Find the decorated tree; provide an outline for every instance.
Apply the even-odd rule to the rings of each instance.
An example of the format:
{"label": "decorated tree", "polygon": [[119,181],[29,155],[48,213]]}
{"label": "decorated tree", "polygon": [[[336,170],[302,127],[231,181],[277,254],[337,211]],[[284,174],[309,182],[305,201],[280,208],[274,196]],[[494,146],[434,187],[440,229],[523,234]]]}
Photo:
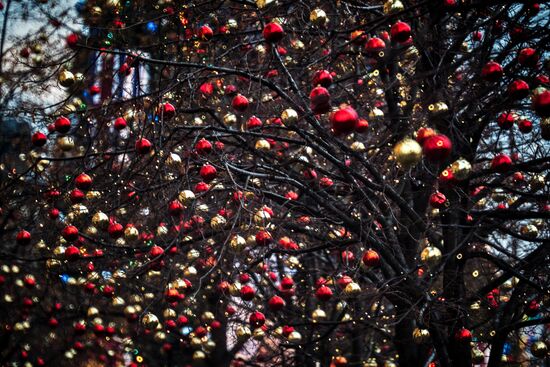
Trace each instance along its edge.
{"label": "decorated tree", "polygon": [[[396,366],[544,365],[548,363],[549,252],[550,82],[548,75],[550,6],[530,1],[327,1],[247,0],[194,2],[91,0],[78,2],[75,12],[64,3],[47,0],[29,3],[8,0],[3,11],[2,54],[2,135],[0,197],[0,291],[0,365],[13,366]],[[33,14],[32,32],[23,37],[12,36],[10,25],[26,23],[25,15]]]}

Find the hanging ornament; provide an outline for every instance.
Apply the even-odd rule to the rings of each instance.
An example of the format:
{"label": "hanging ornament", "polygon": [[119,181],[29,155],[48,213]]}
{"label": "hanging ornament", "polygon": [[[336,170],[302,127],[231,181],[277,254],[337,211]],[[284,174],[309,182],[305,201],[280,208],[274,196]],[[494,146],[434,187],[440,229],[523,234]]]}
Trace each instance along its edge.
{"label": "hanging ornament", "polygon": [[421,160],[422,156],[422,149],[420,145],[414,140],[409,138],[405,138],[395,145],[393,149],[393,153],[397,161],[402,167],[407,168],[415,165]]}

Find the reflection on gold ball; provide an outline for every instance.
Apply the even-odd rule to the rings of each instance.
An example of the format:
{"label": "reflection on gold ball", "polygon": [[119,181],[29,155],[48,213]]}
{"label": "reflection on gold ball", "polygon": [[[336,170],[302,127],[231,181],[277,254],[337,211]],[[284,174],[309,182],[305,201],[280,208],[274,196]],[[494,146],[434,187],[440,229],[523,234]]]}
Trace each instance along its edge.
{"label": "reflection on gold ball", "polygon": [[548,353],[548,348],[547,344],[543,341],[537,341],[532,344],[530,349],[532,354],[536,357],[539,358],[545,358]]}
{"label": "reflection on gold ball", "polygon": [[293,124],[298,121],[298,114],[294,109],[288,108],[290,109],[285,109],[281,114],[281,119],[286,126]]}
{"label": "reflection on gold ball", "polygon": [[417,344],[423,344],[428,342],[430,338],[430,334],[428,330],[427,329],[415,328],[412,335],[413,339],[413,341]]}
{"label": "reflection on gold ball", "polygon": [[144,315],[142,319],[142,323],[143,327],[149,330],[153,330],[159,325],[159,321],[156,315],[155,315],[151,313],[148,313]]}

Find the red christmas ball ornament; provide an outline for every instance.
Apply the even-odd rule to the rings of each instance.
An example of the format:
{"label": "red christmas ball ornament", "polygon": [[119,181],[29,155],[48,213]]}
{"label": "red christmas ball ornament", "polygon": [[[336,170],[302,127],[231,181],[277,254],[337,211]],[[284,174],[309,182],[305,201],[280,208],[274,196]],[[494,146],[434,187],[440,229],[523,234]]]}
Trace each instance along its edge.
{"label": "red christmas ball ornament", "polygon": [[256,244],[260,246],[266,246],[270,244],[272,240],[272,236],[268,231],[264,230],[261,230],[256,233],[255,238]]}
{"label": "red christmas ball ornament", "polygon": [[174,117],[176,113],[175,107],[170,103],[166,102],[168,103],[164,103],[161,108],[163,118],[166,119],[170,119]]}
{"label": "red christmas ball ornament", "polygon": [[113,237],[114,239],[122,237],[124,233],[124,228],[121,224],[116,222],[112,222],[108,227],[108,232],[112,239]]}
{"label": "red christmas ball ornament", "polygon": [[316,86],[311,92],[309,96],[310,100],[310,102],[313,106],[318,105],[322,105],[329,104],[330,102],[330,94],[327,89],[321,86]]}
{"label": "red christmas ball ornament", "polygon": [[209,40],[213,37],[214,33],[212,29],[207,25],[204,25],[200,27],[198,32],[199,38],[201,38],[203,40]]}
{"label": "red christmas ball ornament", "polygon": [[72,245],[70,246],[68,246],[65,250],[64,255],[67,260],[72,261],[77,260],[80,256],[80,251],[77,246]]}
{"label": "red christmas ball ornament", "polygon": [[367,266],[368,267],[376,267],[380,265],[380,258],[379,254],[375,250],[369,249],[363,254],[362,259],[363,264]]}
{"label": "red christmas ball ornament", "polygon": [[47,137],[44,133],[40,132],[37,132],[32,135],[31,140],[32,144],[36,147],[40,147],[45,145],[47,141]]}
{"label": "red christmas ball ornament", "polygon": [[313,79],[313,86],[317,86],[318,85],[322,86],[326,88],[332,84],[333,80],[332,74],[327,70],[319,70],[314,74]]}
{"label": "red christmas ball ornament", "polygon": [[122,117],[118,117],[114,122],[114,128],[119,131],[124,129],[127,127],[127,123],[125,119]]}
{"label": "red christmas ball ornament", "polygon": [[438,177],[438,180],[441,186],[451,186],[456,183],[457,180],[454,176],[452,169],[444,169],[440,174]]}
{"label": "red christmas ball ornament", "polygon": [[396,41],[400,43],[404,43],[404,42],[408,41],[411,35],[411,29],[410,25],[404,22],[398,21],[392,25],[390,33],[391,33],[391,38]]}
{"label": "red christmas ball ornament", "polygon": [[101,91],[101,87],[98,85],[92,85],[91,87],[90,85],[89,91],[91,95],[98,95]]}
{"label": "red christmas ball ornament", "polygon": [[368,121],[365,119],[359,119],[355,127],[355,131],[358,133],[363,133],[367,132],[369,125]]}
{"label": "red christmas ball ornament", "polygon": [[232,108],[239,112],[243,112],[247,110],[249,103],[248,99],[244,96],[240,94],[238,94],[233,98],[232,103]]}
{"label": "red christmas ball ornament", "polygon": [[373,37],[368,40],[366,44],[365,49],[368,54],[374,55],[381,51],[385,49],[386,45],[384,41],[380,38],[376,37]]}
{"label": "red christmas ball ornament", "polygon": [[241,287],[240,292],[240,296],[242,300],[248,301],[252,300],[255,296],[255,290],[251,286],[245,285]]}
{"label": "red christmas ball ornament", "polygon": [[519,100],[524,98],[528,96],[529,94],[529,87],[528,83],[520,79],[517,79],[510,83],[507,90],[508,94],[512,99]]}
{"label": "red christmas ball ornament", "polygon": [[491,164],[491,168],[495,171],[499,173],[504,173],[510,170],[510,169],[512,165],[512,160],[508,155],[504,154],[498,154],[492,159]]}
{"label": "red christmas ball ornament", "polygon": [[184,208],[183,204],[179,201],[178,200],[174,200],[169,203],[168,211],[171,216],[177,217],[183,214]]}
{"label": "red christmas ball ornament", "polygon": [[433,162],[440,162],[446,159],[450,155],[452,148],[452,144],[449,138],[443,134],[439,134],[430,137],[425,140],[423,146],[423,152],[427,159]]}
{"label": "red christmas ball ornament", "polygon": [[333,180],[328,177],[322,177],[319,181],[320,186],[324,188],[328,188],[334,185]]}
{"label": "red christmas ball ornament", "polygon": [[212,144],[207,140],[203,138],[202,137],[195,145],[195,149],[199,155],[205,155],[211,152],[212,150]]}
{"label": "red christmas ball ornament", "polygon": [[92,184],[92,178],[88,175],[84,173],[80,173],[76,178],[75,181],[75,185],[78,189],[83,190],[88,190],[91,188]]}
{"label": "red christmas ball ornament", "polygon": [[498,63],[494,61],[488,61],[483,67],[481,73],[482,78],[489,82],[495,82],[499,80],[500,80],[503,75],[503,70],[502,66]]}
{"label": "red christmas ball ornament", "polygon": [[68,133],[71,127],[71,122],[68,118],[61,116],[56,119],[54,123],[54,127],[56,132],[63,134]]}
{"label": "red christmas ball ornament", "polygon": [[539,56],[536,50],[532,48],[525,48],[521,50],[520,50],[518,54],[518,61],[522,66],[531,67],[536,67],[540,57]]}
{"label": "red christmas ball ornament", "polygon": [[57,219],[59,217],[60,211],[56,208],[52,208],[51,210],[50,208],[49,215],[48,213],[50,219]]}
{"label": "red christmas ball ornament", "polygon": [[455,340],[460,343],[468,343],[471,341],[472,337],[471,331],[465,328],[460,328],[455,334]]}
{"label": "red christmas ball ornament", "polygon": [[262,122],[258,117],[254,116],[253,116],[249,118],[246,125],[247,129],[253,129],[257,128],[262,127],[263,123]]}
{"label": "red christmas ball ornament", "polygon": [[327,286],[326,285],[322,285],[318,288],[317,289],[315,295],[317,299],[324,302],[328,301],[332,297],[333,293],[331,289]]}
{"label": "red christmas ball ornament", "polygon": [[542,91],[535,94],[532,99],[532,107],[535,112],[541,117],[545,118],[550,116],[550,90],[545,90]]}
{"label": "red christmas ball ornament", "polygon": [[348,134],[354,131],[357,125],[359,118],[357,112],[351,107],[346,107],[340,109],[332,114],[330,117],[330,119],[332,130],[336,135],[344,134]]}
{"label": "red christmas ball ornament", "polygon": [[435,130],[431,128],[423,127],[416,132],[416,141],[421,145],[423,145],[426,140],[431,137],[437,134]]}
{"label": "red christmas ball ornament", "polygon": [[262,327],[265,323],[265,318],[264,314],[258,311],[254,311],[256,312],[251,313],[249,317],[249,322],[250,324],[254,329]]}
{"label": "red christmas ball ornament", "polygon": [[430,196],[429,200],[430,206],[434,208],[439,209],[443,208],[447,202],[447,200],[444,194],[438,191],[437,191]]}
{"label": "red christmas ball ornament", "polygon": [[73,189],[70,193],[69,197],[72,204],[73,203],[74,204],[83,202],[85,200],[86,196],[86,195],[82,190],[78,189]]}
{"label": "red christmas ball ornament", "polygon": [[79,236],[79,232],[77,228],[77,227],[70,225],[65,227],[62,231],[62,236],[66,241],[71,242],[75,241],[77,240]]}
{"label": "red christmas ball ornament", "polygon": [[274,312],[282,310],[284,308],[286,304],[283,298],[282,298],[278,296],[274,296],[269,299],[268,304],[269,309]]}
{"label": "red christmas ball ornament", "polygon": [[152,149],[152,144],[149,140],[145,138],[141,138],[136,141],[135,145],[135,149],[138,154],[148,154]]}
{"label": "red christmas ball ornament", "polygon": [[72,33],[66,37],[66,43],[69,48],[74,49],[76,48],[79,40],[79,38],[78,34],[74,33]]}
{"label": "red christmas ball ornament", "polygon": [[500,115],[497,119],[498,126],[502,129],[507,130],[509,130],[513,125],[515,121],[516,117],[514,113],[507,113],[505,112]]}
{"label": "red christmas ball ornament", "polygon": [[209,164],[204,164],[201,168],[199,173],[201,177],[205,182],[209,182],[215,179],[217,175],[217,171],[215,167]]}
{"label": "red christmas ball ornament", "polygon": [[286,290],[290,289],[294,286],[294,282],[292,278],[287,276],[285,276],[281,281],[281,289],[286,289]]}
{"label": "red christmas ball ornament", "polygon": [[532,131],[533,127],[533,123],[529,120],[525,119],[522,119],[518,121],[518,127],[521,133],[525,133],[523,134],[529,133]]}
{"label": "red christmas ball ornament", "polygon": [[212,95],[214,91],[214,86],[213,84],[209,82],[204,82],[199,88],[199,90],[203,97],[208,97]]}
{"label": "red christmas ball ornament", "polygon": [[31,240],[31,233],[25,230],[22,230],[18,232],[16,236],[16,243],[19,245],[26,245],[30,244]]}
{"label": "red christmas ball ornament", "polygon": [[273,22],[271,22],[266,25],[263,30],[263,36],[266,42],[273,43],[280,41],[284,36],[285,34],[283,29],[281,25],[277,23]]}

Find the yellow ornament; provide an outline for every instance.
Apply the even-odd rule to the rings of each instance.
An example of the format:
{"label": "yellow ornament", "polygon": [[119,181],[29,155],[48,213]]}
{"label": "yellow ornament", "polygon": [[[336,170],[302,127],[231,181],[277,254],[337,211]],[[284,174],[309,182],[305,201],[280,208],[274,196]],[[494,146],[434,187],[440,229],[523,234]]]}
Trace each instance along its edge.
{"label": "yellow ornament", "polygon": [[328,18],[326,12],[319,8],[315,8],[317,9],[312,10],[310,14],[310,21],[314,24],[318,26],[324,26],[328,22]]}
{"label": "yellow ornament", "polygon": [[72,86],[75,82],[75,77],[73,73],[67,70],[64,70],[59,73],[58,78],[59,84],[63,87],[67,88]]}
{"label": "yellow ornament", "polygon": [[402,166],[406,168],[410,167],[414,165],[419,162],[422,158],[422,149],[420,145],[414,139],[406,138],[396,144],[393,150],[393,153],[396,158],[397,162]]}
{"label": "yellow ornament", "polygon": [[288,340],[293,343],[297,343],[301,342],[302,338],[301,334],[295,330],[288,335]]}
{"label": "yellow ornament", "polygon": [[453,176],[458,180],[465,180],[470,175],[472,167],[470,163],[466,160],[462,158],[459,158],[459,159],[452,163],[451,165],[451,169],[453,173]]}
{"label": "yellow ornament", "polygon": [[430,339],[430,334],[428,330],[427,329],[415,328],[413,331],[412,338],[413,336],[413,341],[417,344],[422,344],[427,343]]}
{"label": "yellow ornament", "polygon": [[255,144],[255,148],[256,150],[265,151],[269,151],[271,148],[271,146],[269,142],[265,139],[258,139]]}
{"label": "yellow ornament", "polygon": [[441,251],[436,247],[434,246],[427,246],[421,253],[421,261],[429,267],[433,267],[437,265],[441,261],[442,255]]}
{"label": "yellow ornament", "polygon": [[548,348],[547,344],[543,341],[537,341],[532,344],[530,349],[532,354],[536,357],[539,358],[543,358],[547,356],[548,352]]}
{"label": "yellow ornament", "polygon": [[356,296],[361,293],[361,288],[358,284],[354,282],[351,282],[347,284],[343,291],[346,296],[351,297]]}
{"label": "yellow ornament", "polygon": [[159,320],[158,320],[157,316],[151,313],[148,313],[143,316],[141,323],[142,322],[143,327],[149,330],[153,330],[156,329],[159,324]]}
{"label": "yellow ornament", "polygon": [[472,363],[473,364],[481,364],[483,363],[485,359],[485,355],[484,354],[481,350],[477,348],[473,348],[471,353]]}
{"label": "yellow ornament", "polygon": [[281,119],[286,126],[293,124],[298,121],[298,114],[294,109],[288,108],[290,109],[285,109],[281,114]]}

